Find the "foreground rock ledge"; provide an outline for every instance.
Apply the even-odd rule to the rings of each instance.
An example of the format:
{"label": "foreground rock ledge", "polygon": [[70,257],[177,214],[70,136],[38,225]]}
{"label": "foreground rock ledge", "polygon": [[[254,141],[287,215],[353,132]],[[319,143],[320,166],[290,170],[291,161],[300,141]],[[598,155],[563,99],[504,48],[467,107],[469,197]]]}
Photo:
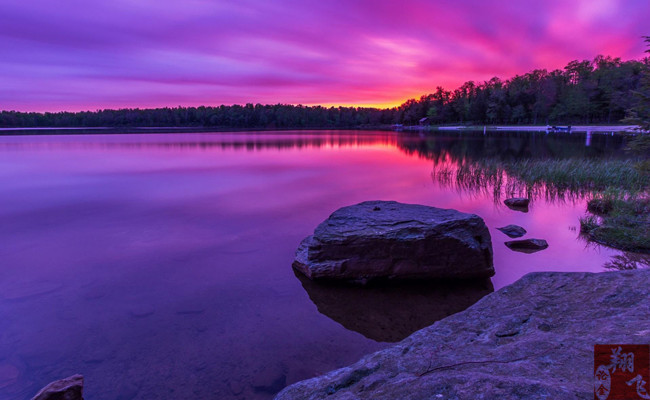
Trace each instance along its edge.
{"label": "foreground rock ledge", "polygon": [[323,376],[300,382],[286,388],[276,396],[277,400],[302,399],[554,399],[594,399],[593,344],[646,344],[650,342],[650,270],[598,273],[531,273],[513,284],[485,297],[467,310],[442,320],[413,334],[395,346],[367,356],[352,366],[331,372]]}
{"label": "foreground rock ledge", "polygon": [[305,238],[298,248],[293,267],[311,279],[330,279],[357,280],[377,278],[401,279],[424,278],[485,278],[494,275],[492,246],[489,232],[483,220],[476,215],[463,213],[455,210],[385,201],[369,201],[339,209],[317,227],[313,235]]}

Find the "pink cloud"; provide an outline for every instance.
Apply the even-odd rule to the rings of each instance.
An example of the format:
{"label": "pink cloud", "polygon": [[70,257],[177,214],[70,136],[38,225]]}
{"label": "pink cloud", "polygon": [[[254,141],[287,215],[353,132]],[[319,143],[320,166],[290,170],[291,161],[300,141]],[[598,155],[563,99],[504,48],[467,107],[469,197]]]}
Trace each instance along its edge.
{"label": "pink cloud", "polygon": [[452,89],[468,80],[483,81],[495,76],[505,78],[537,68],[557,69],[574,59],[590,59],[599,53],[628,59],[641,57],[644,51],[641,36],[650,34],[646,27],[650,6],[645,0],[618,1],[598,0],[529,2],[458,0],[451,2],[368,0],[345,1],[287,0],[269,1],[252,0],[226,1],[118,0],[110,2],[72,0],[62,3],[40,0],[29,1],[5,0],[0,20],[0,109],[48,111],[127,107],[234,104],[246,102],[343,105],[397,104],[410,97],[434,91],[437,85]]}

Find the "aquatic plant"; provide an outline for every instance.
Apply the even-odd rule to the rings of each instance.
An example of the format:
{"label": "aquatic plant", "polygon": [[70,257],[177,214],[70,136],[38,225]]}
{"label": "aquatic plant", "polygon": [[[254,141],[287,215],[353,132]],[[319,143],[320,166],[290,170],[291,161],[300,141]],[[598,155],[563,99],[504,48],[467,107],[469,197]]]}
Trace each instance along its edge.
{"label": "aquatic plant", "polygon": [[528,159],[513,161],[502,161],[491,159],[472,161],[467,160],[459,164],[442,163],[434,166],[431,177],[443,186],[454,186],[460,190],[484,194],[491,191],[496,203],[504,196],[518,195],[532,198],[544,198],[548,200],[573,200],[593,197],[598,193],[616,191],[630,195],[634,195],[644,192],[650,182],[650,176],[642,173],[635,168],[636,159],[615,160],[599,160],[570,158],[568,159]]}
{"label": "aquatic plant", "polygon": [[643,197],[623,197],[607,199],[613,205],[610,210],[597,217],[593,215],[587,215],[580,220],[582,234],[586,235],[590,240],[613,247],[626,250],[650,253],[650,199]]}
{"label": "aquatic plant", "polygon": [[602,160],[570,158],[566,159],[526,159],[514,161],[503,161],[491,159],[434,164],[432,178],[443,186],[452,186],[464,192],[491,196],[499,204],[504,196],[526,197],[532,200],[543,198],[548,201],[587,201],[587,209],[591,214],[580,218],[580,229],[583,236],[598,243],[625,250],[650,252],[650,199],[648,193],[650,175],[638,169],[636,158]]}

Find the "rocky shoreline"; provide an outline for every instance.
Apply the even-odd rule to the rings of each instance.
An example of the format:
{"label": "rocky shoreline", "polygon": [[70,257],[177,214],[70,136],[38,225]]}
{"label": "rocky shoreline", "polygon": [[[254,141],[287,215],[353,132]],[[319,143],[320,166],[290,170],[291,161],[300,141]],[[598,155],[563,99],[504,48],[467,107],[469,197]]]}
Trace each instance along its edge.
{"label": "rocky shoreline", "polygon": [[[276,396],[275,400],[359,399],[450,399],[592,399],[594,395],[594,344],[650,344],[650,269],[596,273],[530,273],[515,283],[484,297],[466,310],[448,317],[418,331],[391,347],[366,356],[355,364],[287,387]],[[33,399],[82,399],[83,377],[76,375],[53,383],[40,391]]]}
{"label": "rocky shoreline", "polygon": [[594,344],[650,344],[650,270],[595,273],[530,273],[513,284],[487,296],[466,310],[418,331],[392,347],[366,356],[354,365],[289,386],[277,395],[276,400],[313,399],[517,399],[592,399],[594,395]]}

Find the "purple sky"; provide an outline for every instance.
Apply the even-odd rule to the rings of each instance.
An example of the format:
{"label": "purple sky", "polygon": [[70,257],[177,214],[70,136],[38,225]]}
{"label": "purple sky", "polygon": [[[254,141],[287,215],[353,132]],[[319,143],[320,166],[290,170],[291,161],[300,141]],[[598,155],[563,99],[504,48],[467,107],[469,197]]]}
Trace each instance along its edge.
{"label": "purple sky", "polygon": [[650,0],[552,0],[548,1],[428,0],[183,0],[1,0],[0,27],[0,109],[26,111],[93,110],[101,108],[215,105],[239,103],[292,103],[334,105],[394,105],[432,91],[439,85],[451,89],[468,80],[484,81],[494,76],[506,78],[537,68],[557,69],[574,59],[591,59],[599,53],[633,60],[643,57],[642,35],[650,35]]}

